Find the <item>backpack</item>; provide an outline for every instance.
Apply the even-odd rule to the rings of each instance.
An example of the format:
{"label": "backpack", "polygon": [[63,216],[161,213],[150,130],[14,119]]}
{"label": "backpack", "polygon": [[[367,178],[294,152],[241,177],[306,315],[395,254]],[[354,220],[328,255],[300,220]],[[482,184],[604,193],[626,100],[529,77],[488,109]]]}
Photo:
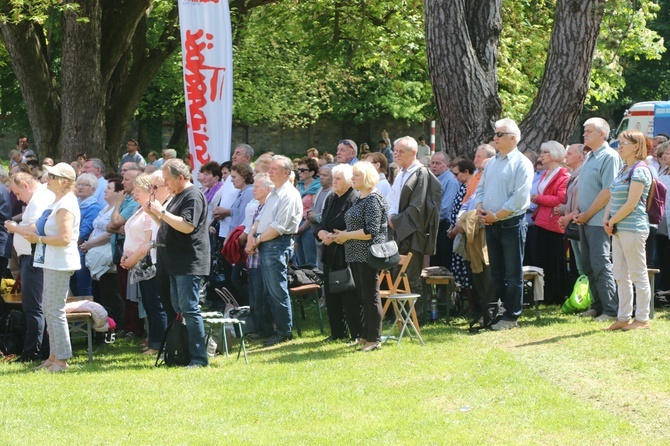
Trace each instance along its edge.
{"label": "backpack", "polygon": [[302,268],[296,268],[289,265],[287,274],[288,282],[288,288],[292,288],[310,284],[323,285],[323,281],[321,277],[322,273],[319,269],[306,267]]}
{"label": "backpack", "polygon": [[7,310],[4,300],[0,300],[1,304],[0,313],[0,352],[5,355],[13,355],[20,354],[23,350],[25,334],[27,330],[26,326],[25,315],[23,312],[16,310]]}
{"label": "backpack", "polygon": [[191,358],[188,341],[188,331],[181,313],[177,313],[177,318],[171,322],[167,328],[162,340],[157,356],[155,366],[157,367],[163,364],[169,367],[174,366],[186,366],[190,364]]}
{"label": "backpack", "polygon": [[[667,191],[666,186],[656,178],[652,176],[652,180],[649,191],[646,203],[643,201],[646,206],[646,212],[647,212],[650,224],[659,224],[662,220],[665,210]],[[634,169],[639,165],[643,165],[650,170],[644,161],[642,161],[635,164],[631,169],[628,175],[628,179],[629,185],[632,178]]]}

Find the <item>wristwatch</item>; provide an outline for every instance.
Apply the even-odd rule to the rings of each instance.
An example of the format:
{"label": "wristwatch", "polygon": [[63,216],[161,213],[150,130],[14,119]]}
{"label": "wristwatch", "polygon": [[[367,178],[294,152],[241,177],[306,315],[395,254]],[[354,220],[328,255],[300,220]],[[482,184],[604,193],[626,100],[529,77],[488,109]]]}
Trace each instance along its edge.
{"label": "wristwatch", "polygon": [[166,210],[164,209],[162,210],[161,211],[161,219],[163,219],[166,213]]}
{"label": "wristwatch", "polygon": [[255,244],[259,245],[262,241],[261,238],[261,234],[258,234],[256,237],[257,243]]}
{"label": "wristwatch", "polygon": [[498,222],[500,220],[498,216],[497,217],[497,213],[493,213],[494,219],[495,219],[494,222]]}

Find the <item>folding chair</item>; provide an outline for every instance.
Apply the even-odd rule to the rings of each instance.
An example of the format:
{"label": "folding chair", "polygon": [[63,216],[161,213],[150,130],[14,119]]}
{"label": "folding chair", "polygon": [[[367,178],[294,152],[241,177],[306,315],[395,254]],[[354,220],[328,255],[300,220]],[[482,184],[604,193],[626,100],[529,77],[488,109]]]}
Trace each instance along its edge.
{"label": "folding chair", "polygon": [[[420,333],[420,329],[416,313],[415,306],[417,300],[420,296],[419,294],[411,293],[409,282],[406,272],[407,268],[412,257],[412,252],[407,255],[401,255],[399,264],[400,269],[394,281],[389,270],[382,271],[380,275],[380,285],[387,283],[389,290],[380,290],[381,297],[386,300],[383,307],[383,319],[392,304],[397,326],[400,331],[397,342],[399,343],[404,333],[409,328],[408,335],[412,337],[411,332],[413,331],[423,345],[424,343]],[[389,335],[393,329],[392,326]]]}

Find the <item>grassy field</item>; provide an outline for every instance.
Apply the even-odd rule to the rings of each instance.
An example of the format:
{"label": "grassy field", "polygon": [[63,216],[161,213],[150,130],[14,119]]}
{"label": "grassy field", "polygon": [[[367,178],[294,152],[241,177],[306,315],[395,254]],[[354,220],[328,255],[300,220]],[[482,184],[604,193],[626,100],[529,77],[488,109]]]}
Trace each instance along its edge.
{"label": "grassy field", "polygon": [[360,354],[342,344],[326,344],[313,323],[300,340],[264,349],[258,343],[250,347],[250,364],[217,356],[209,368],[193,370],[154,368],[152,359],[140,355],[135,344],[127,341],[97,348],[92,365],[86,362],[85,343],[77,342],[71,371],[54,375],[32,371],[22,364],[0,364],[0,424],[5,435],[0,444],[235,444],[258,445],[268,444],[521,445],[606,445],[630,443],[637,445],[670,444],[670,310],[659,310],[650,330],[634,332],[602,332],[602,324],[560,314],[554,307],[543,308],[540,321],[529,310],[520,321],[523,328],[507,332],[468,335],[464,320],[454,320],[451,326],[441,323],[424,327],[425,347],[409,339],[384,345],[381,351]]}

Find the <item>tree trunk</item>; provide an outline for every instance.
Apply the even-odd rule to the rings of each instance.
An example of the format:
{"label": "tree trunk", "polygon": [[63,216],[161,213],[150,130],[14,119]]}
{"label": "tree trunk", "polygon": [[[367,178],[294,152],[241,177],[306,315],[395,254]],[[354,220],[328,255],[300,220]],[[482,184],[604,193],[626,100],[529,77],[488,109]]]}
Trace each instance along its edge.
{"label": "tree trunk", "polygon": [[22,22],[18,24],[0,23],[0,28],[5,46],[10,56],[11,62],[23,96],[32,131],[34,146],[41,156],[55,156],[58,152],[60,144],[61,116],[60,112],[61,104],[55,80],[49,66],[47,56],[47,49],[42,45],[42,41],[38,35],[35,25],[28,22]]}
{"label": "tree trunk", "polygon": [[442,128],[443,145],[452,157],[461,154],[473,157],[476,147],[491,140],[495,121],[501,110],[501,103],[498,94],[496,63],[502,22],[501,17],[502,0],[481,0],[477,1],[455,0],[448,1],[426,0],[425,5],[427,56],[434,94]]}
{"label": "tree trunk", "polygon": [[[101,36],[99,0],[75,0],[80,7],[79,12],[65,11],[63,18],[62,70],[62,143],[61,160],[67,162],[75,160],[78,153],[83,152],[92,157],[104,157],[105,126],[104,99],[100,67],[100,42]],[[86,17],[87,21],[78,21],[78,17]]]}
{"label": "tree trunk", "polygon": [[529,148],[537,151],[542,143],[549,140],[555,140],[564,144],[568,141],[581,112],[588,91],[593,57],[599,33],[600,25],[603,15],[603,0],[557,0],[549,50],[541,86],[530,110],[521,125],[522,136],[519,149]]}

